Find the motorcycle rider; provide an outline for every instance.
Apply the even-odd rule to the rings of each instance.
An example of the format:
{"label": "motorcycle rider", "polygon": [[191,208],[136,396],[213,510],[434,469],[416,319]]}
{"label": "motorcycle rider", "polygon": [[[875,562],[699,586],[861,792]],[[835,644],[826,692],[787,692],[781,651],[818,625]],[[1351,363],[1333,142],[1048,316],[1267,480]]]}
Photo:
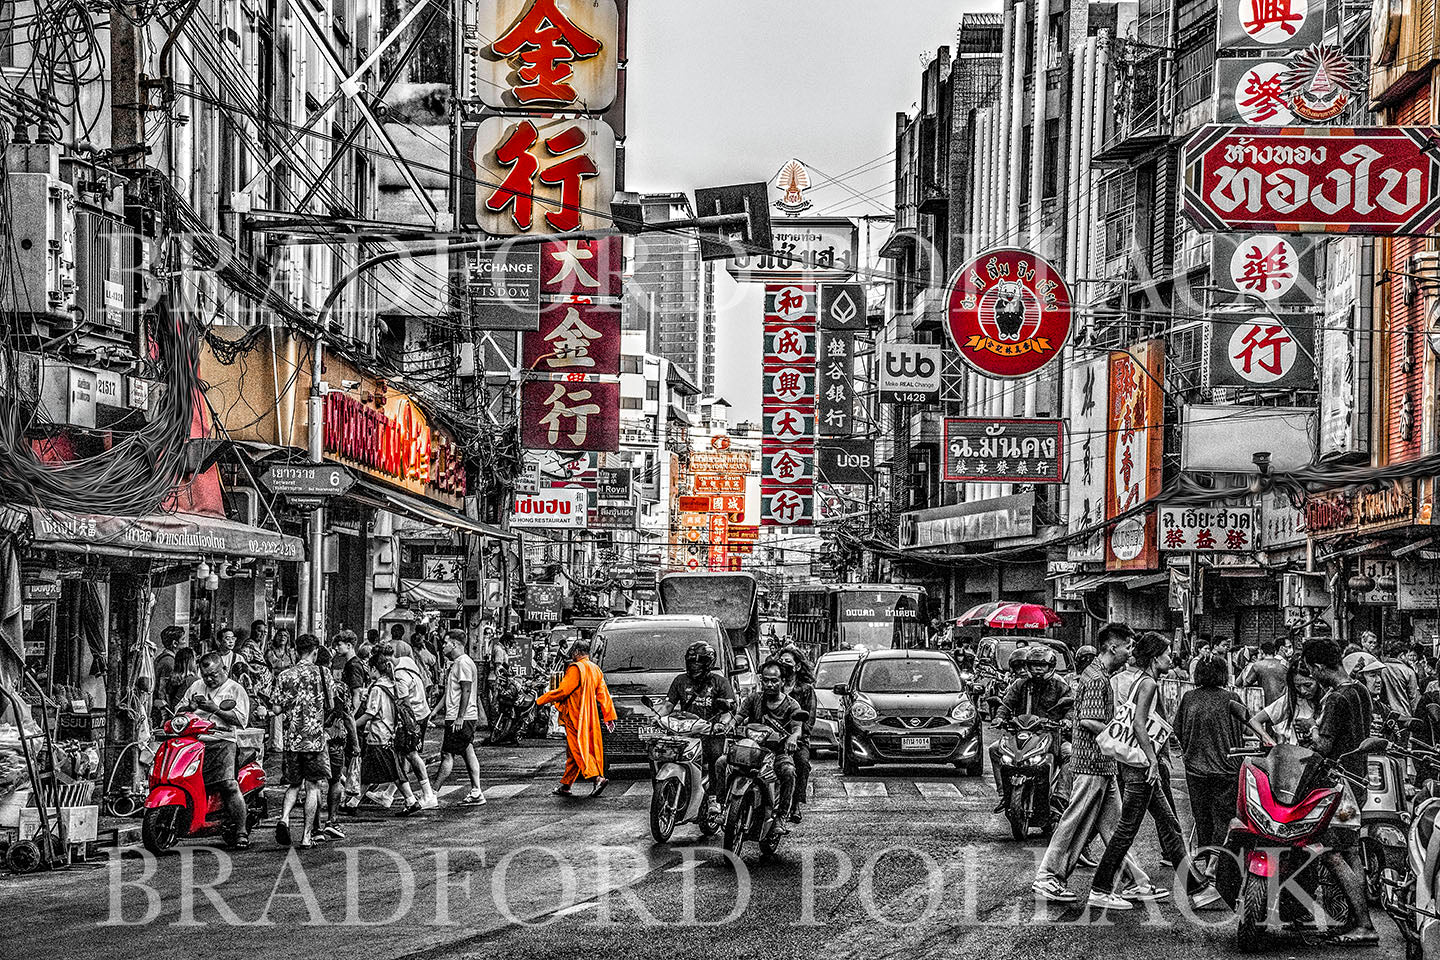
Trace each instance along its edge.
{"label": "motorcycle rider", "polygon": [[[1073,704],[1072,691],[1067,683],[1055,675],[1059,659],[1054,651],[1041,643],[1016,652],[1024,654],[1024,659],[1012,658],[1012,664],[1016,669],[1017,677],[1006,690],[996,710],[996,723],[1003,723],[1015,716],[1034,715],[1058,723],[1068,715]],[[1000,803],[996,811],[1004,811],[1007,801],[1002,789],[999,756],[1001,744],[998,740],[988,748],[992,773]],[[1058,731],[1050,738],[1055,771],[1058,775],[1062,758],[1060,737]]]}
{"label": "motorcycle rider", "polygon": [[774,771],[779,782],[771,829],[776,834],[789,833],[784,822],[792,806],[796,775],[794,754],[803,730],[803,711],[797,702],[784,692],[782,665],[776,660],[771,658],[762,665],[760,673],[761,690],[746,697],[737,714],[737,725],[742,728],[748,725],[765,726],[786,736],[782,745],[775,750]]}
{"label": "motorcycle rider", "polygon": [[701,737],[708,781],[706,799],[713,811],[718,805],[717,792],[721,786],[716,763],[724,753],[727,732],[731,723],[735,706],[735,694],[729,680],[714,670],[717,655],[709,643],[701,640],[688,645],[684,656],[685,670],[672,681],[665,701],[656,707],[657,716],[668,716],[676,711],[711,722],[714,733]]}

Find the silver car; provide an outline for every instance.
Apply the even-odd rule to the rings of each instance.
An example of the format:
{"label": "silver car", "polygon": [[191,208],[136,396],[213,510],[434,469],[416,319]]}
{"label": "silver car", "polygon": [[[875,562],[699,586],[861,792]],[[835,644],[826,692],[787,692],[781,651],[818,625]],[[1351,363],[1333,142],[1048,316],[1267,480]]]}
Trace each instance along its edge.
{"label": "silver car", "polygon": [[840,731],[843,718],[839,696],[832,691],[836,684],[848,682],[856,664],[863,654],[861,650],[836,650],[821,655],[815,665],[815,682],[816,718],[812,728],[810,746],[812,754],[829,753],[838,753]]}

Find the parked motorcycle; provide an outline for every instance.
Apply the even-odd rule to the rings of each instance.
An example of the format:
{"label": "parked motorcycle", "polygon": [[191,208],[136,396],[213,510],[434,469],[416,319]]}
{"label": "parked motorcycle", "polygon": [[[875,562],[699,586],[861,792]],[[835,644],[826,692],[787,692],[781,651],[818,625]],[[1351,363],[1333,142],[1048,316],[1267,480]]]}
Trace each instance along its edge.
{"label": "parked motorcycle", "polygon": [[1368,898],[1371,903],[1384,906],[1388,890],[1403,881],[1408,868],[1407,834],[1409,818],[1409,806],[1406,800],[1406,760],[1410,754],[1395,747],[1387,751],[1370,754],[1367,758],[1367,781],[1363,787],[1357,787],[1361,816],[1359,848]]}
{"label": "parked motorcycle", "polygon": [[773,855],[786,832],[774,815],[777,801],[778,776],[775,770],[776,752],[782,749],[786,737],[771,727],[753,724],[738,732],[738,738],[729,745],[726,756],[726,797],[723,815],[723,845],[738,857],[746,840],[757,842],[764,855]]}
{"label": "parked motorcycle", "polygon": [[[1237,819],[1232,822],[1225,846],[1230,855],[1218,858],[1215,881],[1218,891],[1238,915],[1237,948],[1245,953],[1259,948],[1261,930],[1276,919],[1294,929],[1321,930],[1313,907],[1318,904],[1323,910],[1326,926],[1343,928],[1351,922],[1351,910],[1337,877],[1310,849],[1330,825],[1341,805],[1342,791],[1335,778],[1344,775],[1340,768],[1306,747],[1281,744],[1275,747],[1237,750],[1230,755],[1245,758],[1241,768]],[[1356,752],[1370,753],[1386,748],[1385,741],[1367,740]],[[1305,903],[1292,892],[1294,888],[1304,893]]]}
{"label": "parked motorcycle", "polygon": [[1055,761],[1055,741],[1060,735],[1060,724],[1031,713],[1012,718],[998,726],[1002,733],[996,752],[1001,800],[1015,840],[1025,840],[1033,827],[1048,833],[1063,811],[1063,800],[1057,792],[1059,769]]}
{"label": "parked motorcycle", "polygon": [[528,679],[513,671],[506,668],[498,678],[499,687],[496,694],[496,717],[492,727],[492,734],[488,742],[495,745],[514,744],[532,728],[538,713],[537,699],[549,686],[548,676],[541,676]]}
{"label": "parked motorcycle", "polygon": [[[152,853],[162,853],[183,838],[222,836],[227,844],[236,841],[235,827],[223,824],[223,802],[219,794],[208,791],[203,777],[204,757],[207,745],[203,738],[215,730],[215,722],[188,713],[175,716],[162,726],[164,736],[153,762],[142,824],[142,844]],[[238,783],[247,806],[247,831],[252,829],[266,814],[264,791],[266,778],[256,750],[242,750],[239,759]]]}
{"label": "parked motorcycle", "polygon": [[[652,837],[658,843],[668,842],[678,824],[695,823],[706,838],[721,829],[722,811],[706,802],[709,782],[701,737],[717,732],[712,722],[689,716],[672,715],[655,717],[640,726],[639,739],[648,742],[653,775],[649,820]],[[646,706],[652,706],[650,698],[645,697]]]}
{"label": "parked motorcycle", "polygon": [[[1395,924],[1404,942],[1406,960],[1440,957],[1440,890],[1436,890],[1440,865],[1440,781],[1429,779],[1419,784],[1412,801],[1413,815],[1407,816],[1401,811],[1398,825],[1388,820],[1377,822],[1373,828],[1364,822],[1365,811],[1362,807],[1362,845],[1366,863],[1367,887],[1375,872],[1378,889],[1378,901]],[[1404,760],[1413,760],[1418,770],[1435,771],[1440,754],[1428,746],[1413,742],[1409,748],[1393,747],[1383,755],[1402,769]],[[1389,783],[1377,782],[1376,757],[1372,756],[1369,775],[1371,793],[1380,793]],[[1398,858],[1395,847],[1397,831],[1401,845]],[[1379,771],[1387,775],[1392,766],[1389,762]]]}

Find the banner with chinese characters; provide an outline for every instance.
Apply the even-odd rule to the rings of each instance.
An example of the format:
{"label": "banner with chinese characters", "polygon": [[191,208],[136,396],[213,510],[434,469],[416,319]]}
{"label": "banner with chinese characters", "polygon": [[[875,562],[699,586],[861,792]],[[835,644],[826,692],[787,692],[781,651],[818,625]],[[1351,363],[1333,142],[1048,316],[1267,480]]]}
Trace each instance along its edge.
{"label": "banner with chinese characters", "polygon": [[616,101],[623,24],[616,0],[468,0],[463,4],[465,26],[461,97],[476,99],[495,110],[579,113],[604,113]]}
{"label": "banner with chinese characters", "polygon": [[819,391],[817,417],[820,437],[831,438],[848,437],[854,435],[854,334],[847,330],[825,330],[821,339],[821,355],[818,366]]}
{"label": "banner with chinese characters", "polygon": [[715,513],[708,516],[707,523],[709,538],[709,566],[712,571],[722,570],[726,568],[727,559],[728,527],[729,523],[726,514]]}
{"label": "banner with chinese characters", "polygon": [[1275,234],[1222,234],[1213,235],[1211,242],[1211,284],[1227,293],[1247,298],[1258,297],[1273,305],[1313,307],[1317,301],[1318,255],[1321,248],[1318,239],[1297,235],[1286,236]]}
{"label": "banner with chinese characters", "polygon": [[539,115],[494,117],[461,125],[460,227],[499,236],[548,234],[601,229],[611,226],[610,207],[616,188],[616,138],[613,129],[601,119]]}
{"label": "banner with chinese characters", "polygon": [[534,374],[576,374],[618,376],[620,371],[621,315],[617,308],[586,303],[557,303],[545,305],[541,311],[538,330],[524,334],[522,356],[524,370]]}
{"label": "banner with chinese characters", "polygon": [[1264,48],[1281,56],[1322,39],[1326,5],[1316,0],[1221,0],[1219,7],[1217,47],[1221,50],[1237,48]]}
{"label": "banner with chinese characters", "polygon": [[622,292],[623,258],[623,238],[618,236],[546,242],[539,247],[539,293],[547,298],[562,300],[573,298],[619,298]]}
{"label": "banner with chinese characters", "polygon": [[1258,529],[1257,510],[1254,506],[1244,507],[1160,507],[1159,512],[1159,549],[1166,551],[1222,552],[1247,552],[1255,549]]}
{"label": "banner with chinese characters", "polygon": [[1162,484],[1164,341],[1151,340],[1124,351],[1111,352],[1109,360],[1109,413],[1107,425],[1106,520],[1117,520],[1109,528],[1106,543],[1106,569],[1111,571],[1152,570],[1160,565],[1154,508],[1130,514],[1159,495]]}
{"label": "banner with chinese characters", "polygon": [[533,450],[548,450],[614,452],[619,449],[619,415],[620,387],[618,382],[604,382],[583,378],[529,381],[522,385],[521,404],[521,439],[524,447]]}
{"label": "banner with chinese characters", "polygon": [[1069,415],[1071,431],[1068,444],[1065,492],[1069,506],[1068,532],[1076,538],[1069,541],[1067,556],[1071,562],[1098,562],[1104,560],[1106,539],[1099,525],[1105,516],[1108,397],[1107,390],[1108,356],[1100,355],[1076,360],[1071,381]]}
{"label": "banner with chinese characters", "polygon": [[1304,312],[1273,314],[1269,312],[1216,312],[1211,316],[1210,345],[1210,382],[1212,386],[1231,386],[1281,390],[1310,390],[1314,388],[1314,326],[1312,313]]}
{"label": "banner with chinese characters", "polygon": [[1059,483],[1063,481],[1064,461],[1064,422],[1059,420],[1000,419],[952,419],[944,421],[945,447],[944,481],[956,482]]}
{"label": "banner with chinese characters", "polygon": [[770,284],[765,287],[765,303],[762,393],[763,421],[761,491],[762,497],[761,524],[791,526],[812,525],[814,520],[814,458],[816,427],[817,320],[818,305],[815,285]]}

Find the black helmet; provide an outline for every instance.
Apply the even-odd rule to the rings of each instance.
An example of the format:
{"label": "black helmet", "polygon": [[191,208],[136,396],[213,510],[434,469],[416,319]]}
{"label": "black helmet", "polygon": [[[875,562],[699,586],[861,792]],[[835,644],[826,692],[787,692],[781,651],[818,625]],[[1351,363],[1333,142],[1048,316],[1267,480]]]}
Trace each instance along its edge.
{"label": "black helmet", "polygon": [[694,642],[687,647],[684,658],[686,672],[691,675],[708,674],[713,669],[716,657],[714,650],[708,642],[702,640]]}

